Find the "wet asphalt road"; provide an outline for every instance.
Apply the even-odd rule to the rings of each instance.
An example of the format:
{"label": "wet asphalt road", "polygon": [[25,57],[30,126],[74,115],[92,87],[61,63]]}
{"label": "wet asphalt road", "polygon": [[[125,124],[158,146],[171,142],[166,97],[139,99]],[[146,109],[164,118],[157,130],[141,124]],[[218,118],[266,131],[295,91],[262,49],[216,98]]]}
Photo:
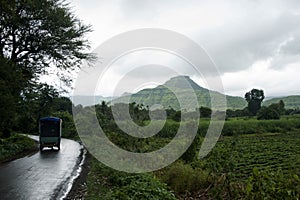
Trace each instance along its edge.
{"label": "wet asphalt road", "polygon": [[[0,165],[0,200],[9,199],[27,199],[31,200],[38,199],[44,200],[45,199],[62,199],[70,189],[73,180],[80,171],[80,165],[83,160],[83,149],[81,145],[74,141],[66,139],[61,139],[61,147],[60,151],[44,148],[44,151],[10,162]],[[36,135],[34,139],[37,139]]]}

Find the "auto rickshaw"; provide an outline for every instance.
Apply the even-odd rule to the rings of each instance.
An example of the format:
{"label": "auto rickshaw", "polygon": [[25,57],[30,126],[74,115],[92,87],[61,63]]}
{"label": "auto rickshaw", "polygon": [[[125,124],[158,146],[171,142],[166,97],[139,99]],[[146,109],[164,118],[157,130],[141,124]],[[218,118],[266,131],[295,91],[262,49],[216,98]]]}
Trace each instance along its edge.
{"label": "auto rickshaw", "polygon": [[62,121],[60,118],[54,117],[44,117],[39,119],[39,137],[40,151],[42,151],[44,147],[51,147],[49,148],[57,147],[59,151],[60,150],[60,146],[62,127]]}

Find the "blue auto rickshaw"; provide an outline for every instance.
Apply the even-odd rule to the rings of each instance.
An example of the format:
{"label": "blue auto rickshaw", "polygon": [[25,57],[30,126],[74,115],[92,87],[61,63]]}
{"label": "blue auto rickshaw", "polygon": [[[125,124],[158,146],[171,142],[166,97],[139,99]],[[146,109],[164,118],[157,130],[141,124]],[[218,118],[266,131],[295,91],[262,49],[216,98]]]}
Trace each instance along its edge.
{"label": "blue auto rickshaw", "polygon": [[59,151],[60,150],[60,146],[62,127],[62,121],[60,118],[54,117],[44,117],[39,119],[39,137],[40,151],[42,151],[44,147],[51,147],[49,148],[57,147]]}

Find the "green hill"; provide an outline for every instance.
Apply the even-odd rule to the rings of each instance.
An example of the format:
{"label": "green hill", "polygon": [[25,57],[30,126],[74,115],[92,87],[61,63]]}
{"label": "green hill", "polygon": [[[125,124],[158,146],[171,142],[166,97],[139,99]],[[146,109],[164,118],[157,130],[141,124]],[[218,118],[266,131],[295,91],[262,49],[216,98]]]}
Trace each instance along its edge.
{"label": "green hill", "polygon": [[[183,99],[183,103],[188,104],[191,109],[194,107],[194,102],[191,101],[191,94],[195,93],[197,97],[199,106],[211,107],[211,97],[216,99],[217,104],[211,109],[220,110],[225,110],[226,107],[225,104],[220,101],[218,97],[224,97],[224,94],[215,91],[211,91],[198,85],[192,80],[187,76],[178,76],[173,78],[172,78],[162,85],[156,87],[152,89],[145,89],[138,92],[129,96],[123,96],[114,100],[113,99],[113,103],[122,102],[134,102],[146,105],[151,106],[155,104],[160,104],[166,108],[171,107],[177,110],[181,108],[176,97],[173,92],[174,91],[179,99]],[[225,95],[227,101],[227,108],[232,109],[241,109],[246,107],[247,103],[242,97],[238,97]]]}
{"label": "green hill", "polygon": [[284,102],[286,110],[287,109],[299,109],[300,107],[300,95],[292,95],[294,96],[279,97],[264,101],[263,104],[264,106],[268,106],[273,103],[278,103],[281,99]]}

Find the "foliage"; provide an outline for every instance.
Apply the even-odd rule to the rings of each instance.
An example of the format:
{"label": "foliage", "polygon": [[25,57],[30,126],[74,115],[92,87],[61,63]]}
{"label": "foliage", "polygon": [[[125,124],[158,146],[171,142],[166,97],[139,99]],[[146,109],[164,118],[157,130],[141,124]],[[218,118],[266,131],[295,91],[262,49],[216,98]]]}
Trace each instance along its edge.
{"label": "foliage", "polygon": [[[296,130],[299,130],[300,126],[299,125],[299,119],[296,117],[290,116],[292,117],[282,117],[282,119],[278,120],[258,120],[254,118],[243,118],[241,119],[233,118],[226,120],[224,126],[222,130],[222,135],[225,136],[230,136],[240,134],[238,135],[245,134],[251,134],[272,133],[284,133]],[[202,126],[200,122],[200,129],[201,127]]]}
{"label": "foliage", "polygon": [[14,130],[22,132],[36,132],[37,134],[38,121],[40,117],[46,116],[50,114],[52,110],[52,104],[54,98],[58,98],[58,93],[54,87],[46,84],[32,84],[24,90],[21,95],[22,100],[19,103],[19,108],[18,106],[19,113],[16,122],[16,126]]}
{"label": "foliage", "polygon": [[276,109],[272,109],[269,105],[269,107],[265,107],[263,106],[260,110],[257,115],[257,119],[260,120],[265,119],[263,120],[279,119],[280,119],[280,115],[277,111]]}
{"label": "foliage", "polygon": [[248,108],[248,107],[243,108],[245,109],[239,109],[235,110],[229,109],[226,110],[226,119],[235,117],[239,117],[250,116],[252,115]]}
{"label": "foliage", "polygon": [[254,167],[258,168],[260,170],[269,170],[271,169],[275,171],[281,169],[284,174],[295,173],[300,173],[297,167],[300,163],[300,158],[298,153],[300,148],[297,144],[300,140],[299,134],[295,133],[284,134],[256,134],[243,136],[227,137],[222,138],[204,161],[194,161],[203,168],[209,170],[209,169],[218,174],[229,174],[231,179],[235,181],[237,180],[241,181],[247,179],[251,174]]}
{"label": "foliage", "polygon": [[34,141],[26,136],[21,135],[17,134],[15,134],[5,139],[0,139],[0,161],[2,161],[8,158],[11,158],[24,151],[32,149],[36,146],[35,145]]}
{"label": "foliage", "polygon": [[70,99],[70,98],[62,96],[58,96],[60,97],[55,97],[52,101],[52,105],[51,105],[53,110],[58,111],[65,111],[69,113],[70,114],[72,114],[72,110],[73,104],[71,100]]}
{"label": "foliage", "polygon": [[274,98],[264,101],[263,104],[264,106],[268,106],[274,103],[278,103],[281,99],[285,105],[286,110],[287,109],[291,109],[296,110],[300,108],[300,95],[294,95],[292,96],[288,96],[284,97]]}
{"label": "foliage", "polygon": [[181,112],[182,111],[178,110],[173,109],[170,105],[169,108],[165,110],[167,117],[167,119],[172,119],[173,121],[180,122],[181,120]]}
{"label": "foliage", "polygon": [[[135,102],[138,104],[143,104],[147,106],[151,106],[155,104],[159,104],[166,108],[172,107],[174,109],[178,111],[181,109],[178,99],[182,99],[186,104],[190,104],[191,99],[189,98],[191,94],[195,94],[198,100],[199,108],[201,106],[210,108],[214,110],[225,110],[225,108],[236,109],[243,109],[246,105],[246,101],[242,97],[238,97],[230,96],[226,95],[227,105],[220,101],[216,101],[219,99],[223,99],[224,95],[214,91],[211,91],[198,85],[191,79],[187,76],[179,76],[170,79],[165,83],[152,89],[145,89],[138,92],[129,96],[123,96],[117,99],[113,100],[114,103],[131,102]],[[215,100],[214,108],[211,108],[211,98],[212,96]],[[193,110],[186,110],[189,111],[194,111],[194,104],[189,107]],[[174,91],[178,91],[175,96]]]}
{"label": "foliage", "polygon": [[[221,137],[213,149],[206,158],[199,160],[195,159],[201,144],[209,126],[211,119],[205,118],[201,118],[199,122],[198,133],[195,140],[185,153],[181,157],[181,159],[172,165],[155,173],[160,180],[166,183],[174,192],[178,198],[200,197],[218,199],[244,199],[250,198],[251,194],[255,195],[258,191],[252,190],[247,192],[247,187],[248,181],[252,175],[253,168],[257,168],[264,171],[269,169],[272,174],[280,169],[283,176],[290,177],[295,174],[299,175],[300,173],[297,166],[300,164],[299,147],[300,137],[298,133],[300,129],[299,120],[300,119],[297,115],[283,117],[279,120],[258,120],[254,117],[228,118],[225,122]],[[135,138],[123,133],[113,121],[111,109],[114,105],[109,105],[103,103],[95,106],[98,119],[102,124],[106,134],[111,141],[115,144],[126,150],[134,152],[150,152],[158,149],[164,146],[170,142],[177,132],[180,125],[189,131],[191,121],[187,120],[180,123],[169,118],[166,122],[159,120],[155,121],[154,127],[163,127],[156,135],[148,138]],[[107,198],[126,199],[141,189],[137,187],[134,191],[123,185],[123,180],[127,184],[131,185],[133,179],[139,182],[140,178],[135,176],[131,178],[119,179],[122,175],[113,173],[109,176],[103,176],[103,169],[98,169],[101,175],[93,175],[96,177],[103,177],[98,179],[100,189],[93,187],[95,198],[100,197]],[[140,114],[145,117],[149,109],[132,104],[136,106],[130,106],[131,116]],[[149,124],[149,120],[141,120],[146,118],[133,117],[136,123],[143,126]],[[83,108],[78,106],[73,109],[83,110],[85,112],[91,112],[94,107],[89,107]],[[282,182],[279,178],[275,176],[273,181],[277,184]],[[284,193],[290,190],[286,184],[283,188]],[[127,125],[127,119],[122,120],[123,125]],[[170,107],[168,113],[175,113]],[[83,119],[82,124],[89,126]],[[254,185],[256,181],[249,183]],[[286,178],[287,182],[292,179]],[[144,187],[143,183],[138,184]]]}
{"label": "foliage", "polygon": [[[58,69],[73,69],[79,65],[82,59],[91,59],[91,55],[83,51],[89,46],[87,42],[83,37],[86,33],[91,31],[90,26],[83,25],[80,20],[75,17],[71,12],[67,5],[64,1],[54,0],[26,0],[22,1],[10,0],[1,0],[1,19],[0,24],[1,28],[0,55],[10,60],[19,66],[20,68],[28,73],[28,80],[37,77],[41,74],[46,73],[47,69],[54,63]],[[60,78],[67,81],[64,77]]]}
{"label": "foliage", "polygon": [[114,170],[110,168],[105,166],[99,162],[93,159],[91,169],[88,175],[87,188],[87,199],[129,199],[145,200],[152,199],[166,199],[172,200],[176,197],[169,191],[167,189],[166,185],[160,182],[150,174],[131,174]]}
{"label": "foliage", "polygon": [[286,113],[284,106],[285,107],[284,103],[281,99],[278,103],[274,103],[270,105],[267,107],[263,106],[261,110],[259,111],[257,115],[257,119],[261,120],[262,119],[268,120],[273,119],[280,119],[280,116]]}
{"label": "foliage", "polygon": [[202,137],[201,140],[199,135],[196,135],[196,136],[193,141],[189,147],[180,158],[187,163],[187,162],[191,162],[195,159],[197,158],[198,154],[198,150],[200,149],[200,145],[202,142]]}
{"label": "foliage", "polygon": [[77,137],[78,136],[77,133],[75,125],[73,119],[72,115],[69,112],[65,111],[58,111],[53,113],[53,116],[58,117],[62,119],[62,137],[69,138],[73,138],[73,139]]}
{"label": "foliage", "polygon": [[[0,132],[10,133],[13,130],[31,132],[31,131],[37,132],[37,121],[39,117],[49,115],[52,111],[53,100],[58,98],[58,93],[53,87],[46,84],[42,84],[37,81],[42,75],[48,74],[50,68],[56,67],[56,75],[68,86],[71,80],[65,71],[69,72],[79,67],[83,59],[90,61],[94,60],[94,56],[85,50],[89,47],[88,41],[84,38],[85,34],[91,31],[91,27],[84,25],[71,11],[67,4],[62,0],[1,0],[0,15],[0,25],[1,29],[0,36],[0,68],[1,72],[0,81],[0,93],[1,97],[0,106],[1,119],[0,126]],[[71,107],[64,108],[71,112]],[[65,104],[69,104],[69,102],[65,101]],[[58,103],[62,105],[63,101]],[[55,108],[60,110],[63,108]]]}
{"label": "foliage", "polygon": [[200,116],[206,118],[210,118],[211,116],[212,110],[210,108],[201,106],[199,110],[200,110]]}
{"label": "foliage", "polygon": [[300,196],[300,182],[298,178],[300,172],[298,168],[300,163],[299,150],[300,150],[298,145],[300,138],[298,133],[290,133],[288,134],[255,134],[242,136],[238,136],[223,137],[205,159],[193,161],[190,165],[195,169],[208,171],[210,175],[207,179],[214,186],[206,189],[205,187],[199,189],[207,191],[213,199],[295,199]]}
{"label": "foliage", "polygon": [[280,199],[284,200],[289,199],[298,199],[300,192],[300,180],[298,175],[290,175],[286,176],[280,171],[273,172],[267,171],[260,171],[256,168],[253,168],[253,174],[248,178],[246,186],[246,199]]}
{"label": "foliage", "polygon": [[24,86],[23,75],[21,71],[17,69],[16,65],[8,60],[1,57],[0,58],[0,72],[1,70],[0,79],[0,96],[1,94],[0,103],[0,132],[1,132],[5,131],[9,133],[15,124],[15,119],[17,115],[18,103],[20,99],[19,95],[21,90]]}
{"label": "foliage", "polygon": [[209,179],[210,175],[208,171],[199,169],[193,169],[191,165],[183,163],[179,161],[174,163],[165,169],[160,170],[156,173],[160,179],[164,182],[174,191],[176,195],[180,196],[185,193],[187,192],[193,194],[195,194],[200,191],[208,187],[210,183]]}
{"label": "foliage", "polygon": [[264,94],[263,90],[256,89],[252,89],[252,90],[248,92],[245,94],[245,98],[248,103],[248,108],[250,112],[254,115],[256,115],[259,110],[260,110],[262,101],[263,101],[265,97]]}

